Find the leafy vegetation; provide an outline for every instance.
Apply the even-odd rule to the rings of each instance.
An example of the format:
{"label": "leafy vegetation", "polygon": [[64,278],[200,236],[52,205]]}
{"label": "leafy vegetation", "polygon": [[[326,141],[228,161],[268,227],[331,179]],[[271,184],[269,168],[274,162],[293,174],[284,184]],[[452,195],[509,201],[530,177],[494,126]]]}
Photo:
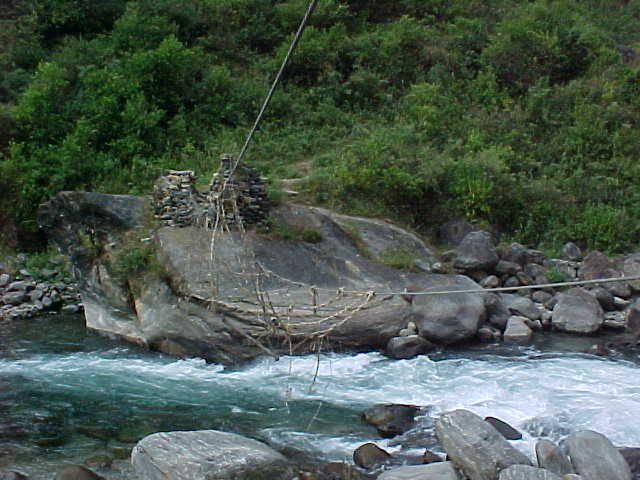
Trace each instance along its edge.
{"label": "leafy vegetation", "polygon": [[[310,174],[304,190],[308,200],[352,213],[393,217],[428,235],[452,215],[483,222],[526,244],[550,249],[570,239],[583,247],[619,251],[639,247],[640,226],[640,0],[613,2],[565,0],[460,0],[321,0],[250,150],[248,161],[272,178]],[[212,174],[219,152],[237,153],[305,9],[306,0],[16,0],[0,12],[0,169],[3,196],[0,206],[23,231],[35,228],[34,214],[39,204],[61,189],[78,189],[137,194],[148,192],[153,179],[165,168],[195,169],[202,179]]]}

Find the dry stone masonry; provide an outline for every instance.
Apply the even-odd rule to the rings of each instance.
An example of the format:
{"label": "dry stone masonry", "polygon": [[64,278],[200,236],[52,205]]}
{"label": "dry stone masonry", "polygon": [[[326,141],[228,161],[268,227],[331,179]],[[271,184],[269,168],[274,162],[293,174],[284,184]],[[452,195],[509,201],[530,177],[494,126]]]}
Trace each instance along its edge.
{"label": "dry stone masonry", "polygon": [[163,225],[177,227],[198,225],[210,228],[217,224],[218,216],[223,214],[226,225],[232,226],[240,222],[245,225],[263,224],[269,215],[269,201],[267,197],[264,181],[258,174],[256,169],[241,165],[234,168],[233,157],[222,154],[219,172],[215,173],[207,191],[201,193],[196,187],[197,177],[193,171],[187,170],[183,171],[169,170],[157,180],[154,189],[154,201],[155,213]]}

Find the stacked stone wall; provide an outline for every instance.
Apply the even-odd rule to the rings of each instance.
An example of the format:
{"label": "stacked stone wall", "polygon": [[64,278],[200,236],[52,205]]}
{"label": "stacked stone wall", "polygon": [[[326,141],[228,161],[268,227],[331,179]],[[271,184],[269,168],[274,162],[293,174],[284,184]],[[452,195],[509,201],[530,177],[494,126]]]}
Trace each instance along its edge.
{"label": "stacked stone wall", "polygon": [[270,206],[264,182],[255,168],[243,166],[234,167],[230,156],[222,156],[219,170],[206,191],[199,191],[196,187],[197,178],[194,172],[189,170],[181,171],[169,170],[157,180],[154,189],[154,208],[156,216],[164,226],[183,227],[194,225],[211,227],[217,223],[218,215],[222,214],[227,225],[233,226],[240,222],[244,225],[254,225],[266,222]]}

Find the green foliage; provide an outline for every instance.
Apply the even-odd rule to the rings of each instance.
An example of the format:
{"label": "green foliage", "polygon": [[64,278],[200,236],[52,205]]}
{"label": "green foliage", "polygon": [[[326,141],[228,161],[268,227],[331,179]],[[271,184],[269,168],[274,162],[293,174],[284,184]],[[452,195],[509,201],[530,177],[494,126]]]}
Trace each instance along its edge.
{"label": "green foliage", "polygon": [[401,245],[388,247],[378,254],[377,260],[383,264],[390,267],[403,270],[412,271],[415,269],[414,261],[416,256],[416,252],[413,248]]}
{"label": "green foliage", "polygon": [[266,234],[274,238],[289,241],[299,241],[309,243],[318,243],[322,241],[322,235],[320,231],[314,228],[291,224],[281,220],[272,220],[265,226],[260,228],[258,233]]}
{"label": "green foliage", "polygon": [[122,283],[128,283],[133,289],[135,294],[140,293],[136,287],[140,278],[144,275],[148,273],[155,275],[160,278],[167,278],[166,269],[159,260],[157,256],[157,252],[152,238],[145,236],[148,232],[141,230],[135,230],[127,234],[121,241],[115,250],[111,254],[110,265],[110,270],[114,278]]}
{"label": "green foliage", "polygon": [[[252,143],[247,160],[272,178],[310,175],[303,188],[308,199],[359,214],[395,216],[424,234],[454,215],[485,223],[526,244],[551,247],[571,239],[589,247],[615,251],[638,247],[640,151],[640,62],[632,56],[640,50],[639,1],[615,2],[563,0],[460,0],[328,0],[320,2]],[[239,151],[306,7],[306,0],[60,0],[14,0],[15,8],[0,21],[0,171],[4,195],[0,205],[23,228],[35,229],[36,206],[61,189],[87,189],[115,193],[147,193],[155,176],[165,168],[193,168],[205,182],[216,168],[219,153]]]}
{"label": "green foliage", "polygon": [[558,268],[554,267],[547,269],[544,273],[544,275],[550,283],[560,283],[568,281],[568,279],[565,274],[561,272]]}

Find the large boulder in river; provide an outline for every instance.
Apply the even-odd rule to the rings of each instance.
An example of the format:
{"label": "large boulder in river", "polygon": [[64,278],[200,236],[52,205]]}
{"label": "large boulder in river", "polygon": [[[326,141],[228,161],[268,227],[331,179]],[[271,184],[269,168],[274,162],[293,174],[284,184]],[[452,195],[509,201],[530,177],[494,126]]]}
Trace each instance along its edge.
{"label": "large boulder in river", "polygon": [[552,326],[558,330],[570,333],[588,334],[596,332],[600,328],[604,321],[604,313],[602,308],[595,297],[581,288],[572,288],[566,293],[560,294],[558,301],[553,310],[552,321]]}
{"label": "large boulder in river", "polygon": [[499,476],[499,480],[562,480],[561,477],[547,470],[527,465],[514,465],[502,471]]}
{"label": "large boulder in river", "polygon": [[293,476],[292,466],[286,458],[262,442],[229,433],[211,430],[197,431],[167,432],[156,433],[142,439],[132,450],[131,462],[138,477],[142,480],[232,480],[242,479],[263,480],[290,480]]}
{"label": "large boulder in river", "polygon": [[[484,299],[484,293],[446,293],[448,294],[425,295],[417,295],[412,302],[412,310],[419,334],[432,342],[439,344],[452,344],[472,339],[476,334],[479,327],[486,317],[486,309]],[[472,290],[482,288],[466,276],[442,276],[437,287],[427,288],[425,292],[444,291],[454,292],[460,290]]]}
{"label": "large boulder in river", "polygon": [[[419,237],[385,221],[340,215],[320,208],[284,205],[271,210],[273,224],[280,227],[266,233],[254,230],[221,232],[193,226],[184,228],[162,227],[156,230],[145,214],[145,200],[137,197],[104,195],[80,192],[61,192],[39,211],[39,224],[62,250],[71,255],[74,273],[79,280],[87,328],[153,349],[186,356],[198,356],[217,363],[235,363],[266,353],[276,356],[294,347],[298,353],[313,348],[312,338],[322,338],[324,348],[368,350],[381,349],[407,325],[412,307],[398,295],[411,285],[418,290],[445,287],[455,276],[426,274],[437,259]],[[411,253],[413,262],[424,266],[424,272],[408,272],[391,267],[375,259],[397,251]],[[114,268],[119,258],[136,248],[150,253],[146,272]],[[298,233],[296,240],[277,232]]]}
{"label": "large boulder in river", "polygon": [[480,231],[474,231],[466,235],[460,244],[456,247],[455,252],[456,256],[453,264],[454,268],[464,272],[492,271],[498,262],[499,258],[491,236],[488,232]]}
{"label": "large boulder in river", "polygon": [[466,410],[457,410],[441,415],[436,423],[436,431],[439,441],[449,457],[464,473],[471,480],[497,480],[501,471],[510,466],[520,464],[531,465],[530,460],[521,452],[513,447],[494,427],[477,415]]}
{"label": "large boulder in river", "polygon": [[[629,256],[625,259],[623,263],[622,270],[625,276],[632,277],[640,277],[640,253],[636,253]],[[640,279],[629,281],[629,285],[632,290],[636,292],[640,292]]]}
{"label": "large boulder in river", "polygon": [[573,433],[566,440],[565,445],[575,471],[585,480],[631,480],[631,472],[628,464],[620,453],[603,434],[592,431],[586,430]]}

